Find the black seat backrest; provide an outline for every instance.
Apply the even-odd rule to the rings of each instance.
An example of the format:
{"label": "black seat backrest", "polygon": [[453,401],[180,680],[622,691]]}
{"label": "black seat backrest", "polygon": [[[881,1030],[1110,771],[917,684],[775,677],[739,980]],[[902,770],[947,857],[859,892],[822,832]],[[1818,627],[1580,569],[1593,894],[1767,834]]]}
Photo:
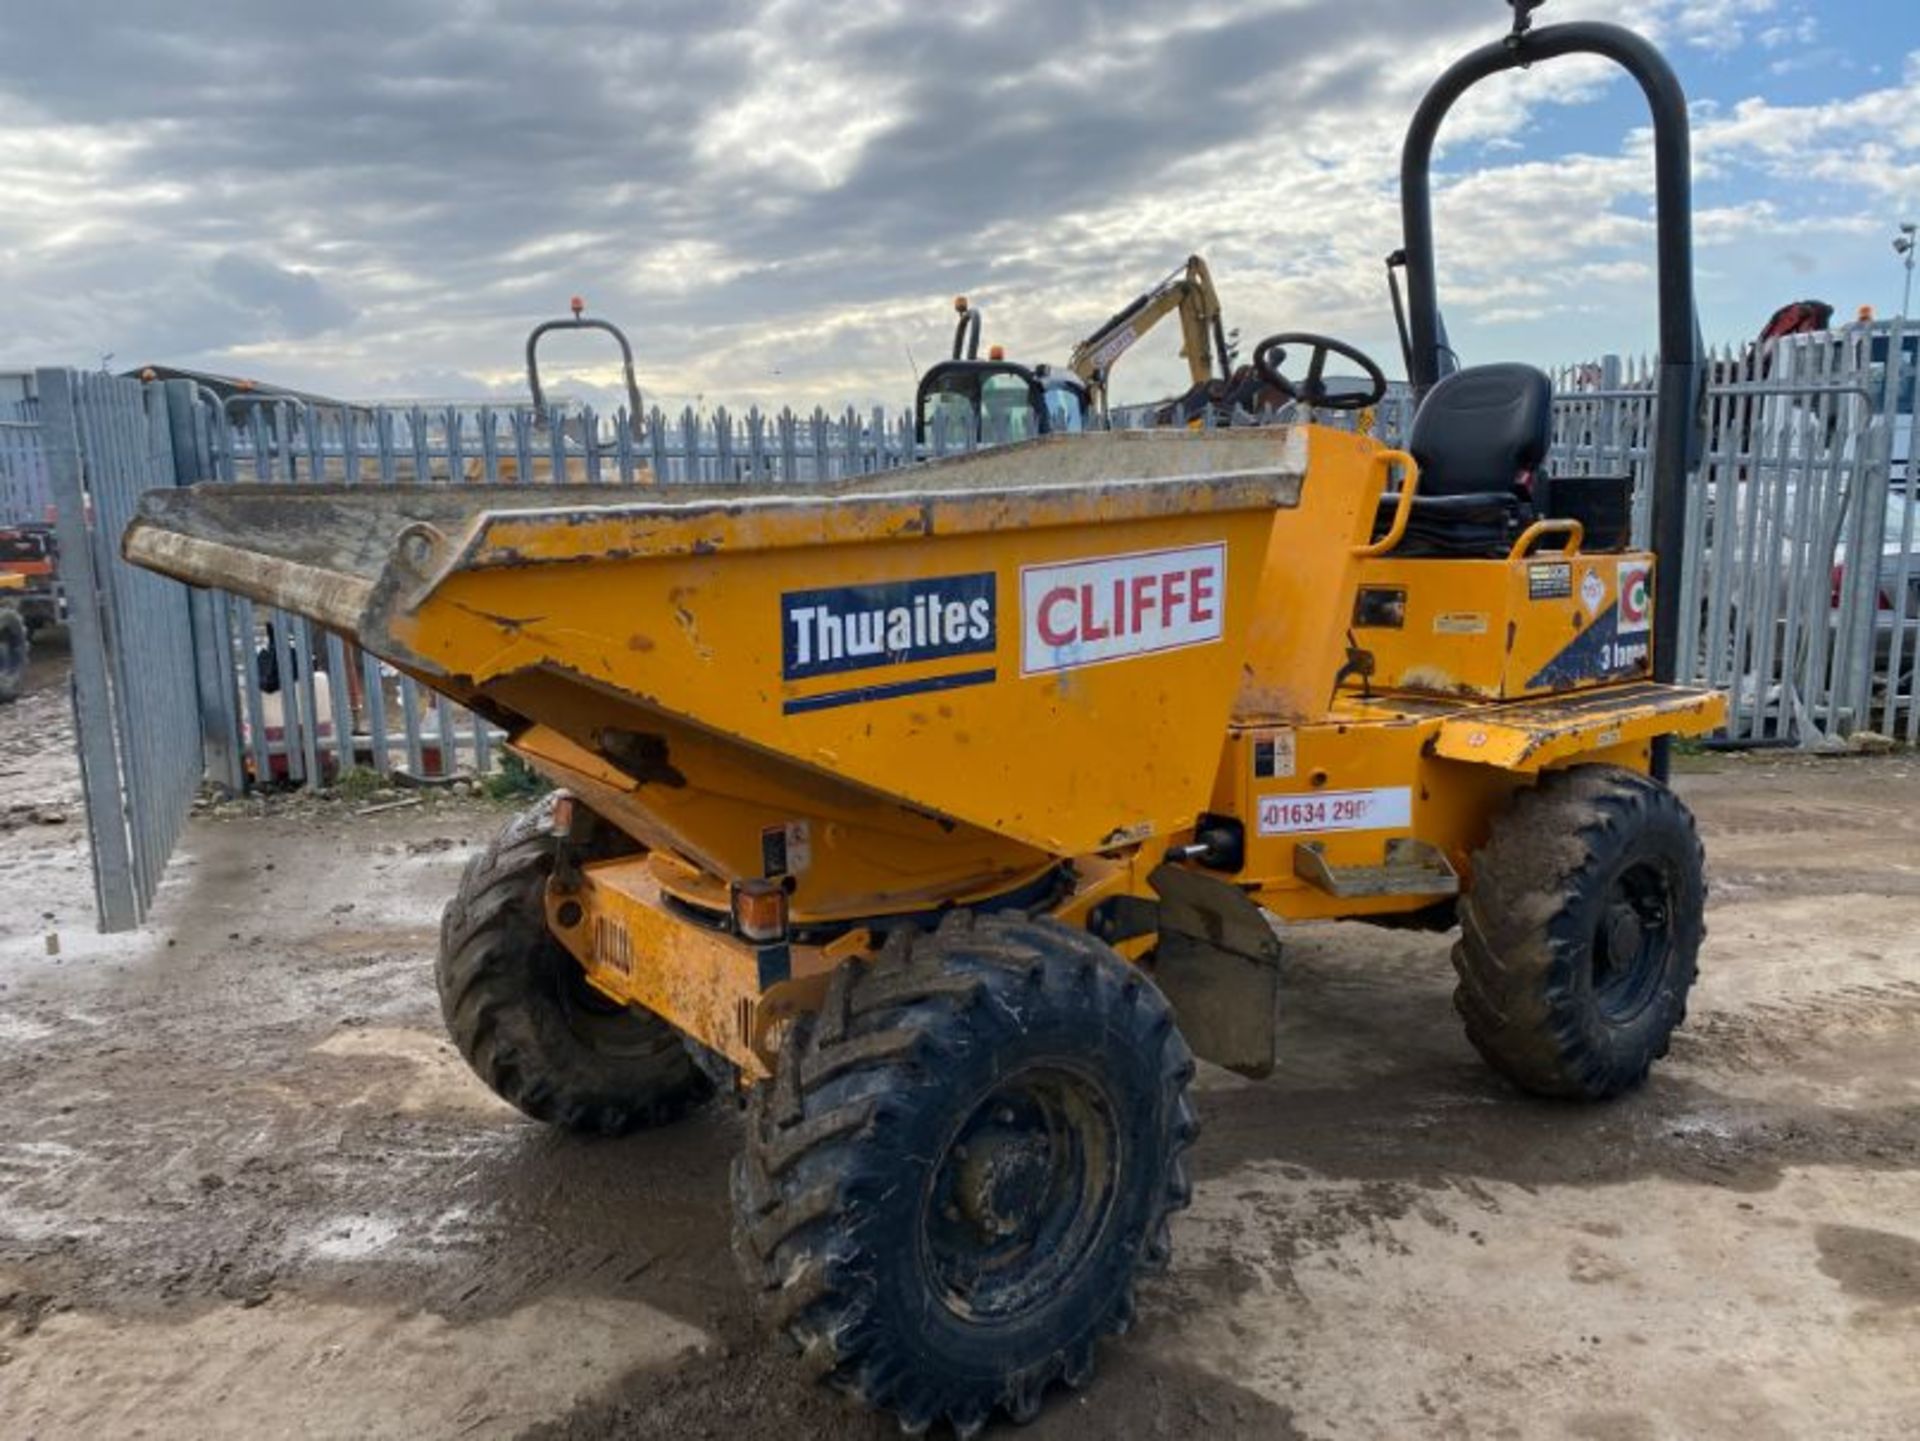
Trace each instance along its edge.
{"label": "black seat backrest", "polygon": [[1531,366],[1510,363],[1468,367],[1442,379],[1428,393],[1415,416],[1408,449],[1420,466],[1419,495],[1432,497],[1471,494],[1512,494],[1517,487],[1524,490],[1547,456],[1551,438],[1551,383],[1545,373]]}

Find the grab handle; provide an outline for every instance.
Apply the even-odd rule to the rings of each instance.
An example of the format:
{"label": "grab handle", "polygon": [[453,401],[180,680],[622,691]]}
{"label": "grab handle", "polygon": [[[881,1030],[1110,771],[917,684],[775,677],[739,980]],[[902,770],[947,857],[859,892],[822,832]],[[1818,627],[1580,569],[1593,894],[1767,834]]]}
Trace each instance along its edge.
{"label": "grab handle", "polygon": [[1373,457],[1373,464],[1387,468],[1397,464],[1403,469],[1399,499],[1392,523],[1386,535],[1370,544],[1353,547],[1353,555],[1358,558],[1373,558],[1387,554],[1401,543],[1407,530],[1418,488],[1419,465],[1410,454],[1401,450],[1382,450]]}

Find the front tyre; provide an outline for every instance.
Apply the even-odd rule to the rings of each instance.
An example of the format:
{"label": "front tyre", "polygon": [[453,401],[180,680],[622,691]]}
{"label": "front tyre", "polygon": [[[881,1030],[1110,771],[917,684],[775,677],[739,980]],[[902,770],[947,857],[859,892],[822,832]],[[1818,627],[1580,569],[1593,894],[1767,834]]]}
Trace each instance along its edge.
{"label": "front tyre", "polygon": [[1148,980],[1096,939],[1051,921],[957,912],[933,935],[896,933],[876,962],[846,964],[834,975],[823,1009],[791,1024],[774,1079],[751,1098],[746,1152],[734,1168],[736,1248],[749,1278],[817,1375],[868,1405],[895,1413],[910,1433],[944,1419],[965,1438],[1001,1409],[1018,1421],[1032,1419],[1054,1380],[1080,1386],[1092,1372],[1096,1342],[1130,1323],[1136,1270],[1168,1260],[1168,1219],[1191,1195],[1180,1157],[1198,1129],[1185,1094],[1194,1066],[1163,998]]}
{"label": "front tyre", "polygon": [[1673,791],[1637,773],[1597,764],[1548,774],[1494,823],[1488,844],[1472,858],[1472,887],[1460,904],[1461,937],[1452,954],[1459,981],[1454,998],[1471,1042],[1493,1068],[1534,1094],[1588,1100],[1609,1099],[1641,1084],[1683,1020],[1704,934],[1705,860],[1690,812]]}

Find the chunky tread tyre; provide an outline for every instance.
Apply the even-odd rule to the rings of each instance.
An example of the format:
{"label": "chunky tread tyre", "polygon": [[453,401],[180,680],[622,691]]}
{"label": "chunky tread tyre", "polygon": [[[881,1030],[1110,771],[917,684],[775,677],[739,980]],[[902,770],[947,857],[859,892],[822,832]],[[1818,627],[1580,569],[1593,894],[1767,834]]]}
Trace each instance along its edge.
{"label": "chunky tread tyre", "polygon": [[708,1099],[714,1090],[677,1031],[658,1015],[594,999],[572,956],[546,929],[543,898],[558,846],[551,822],[551,796],[517,815],[487,849],[469,862],[458,891],[443,915],[436,975],[444,1019],[452,1039],[475,1072],[497,1094],[532,1118],[577,1132],[617,1135],[673,1121]]}
{"label": "chunky tread tyre", "polygon": [[[1452,953],[1458,981],[1454,1000],[1470,1041],[1490,1065],[1525,1090],[1544,1096],[1601,1101],[1640,1086],[1654,1062],[1667,1053],[1672,1032],[1683,1022],[1705,928],[1704,855],[1690,812],[1669,788],[1636,773],[1609,766],[1583,766],[1547,774],[1536,788],[1520,793],[1472,861],[1472,887],[1460,904],[1461,936]],[[1660,877],[1665,899],[1653,906],[1665,919],[1663,938],[1611,980],[1599,980],[1608,914],[1624,878]]]}
{"label": "chunky tread tyre", "polygon": [[[1186,1092],[1194,1065],[1164,999],[1146,978],[1089,935],[1049,920],[960,912],[931,934],[896,933],[872,963],[849,962],[834,973],[822,1008],[789,1026],[773,1080],[757,1088],[749,1102],[747,1147],[734,1168],[735,1250],[744,1272],[813,1374],[869,1406],[895,1413],[909,1434],[944,1420],[965,1438],[1002,1410],[1018,1422],[1032,1419],[1054,1381],[1079,1387],[1091,1376],[1098,1339],[1125,1330],[1133,1314],[1133,1276],[1168,1260],[1168,1217],[1191,1200],[1181,1155],[1198,1132]],[[929,1250],[940,1183],[970,1125],[1024,1076],[1070,1073],[1105,1105],[1117,1143],[1106,1200],[1070,1213],[1104,1217],[1064,1251],[1078,1258],[1050,1284],[1022,1290],[1001,1315],[952,1302]]]}
{"label": "chunky tread tyre", "polygon": [[0,607],[0,705],[16,701],[23,690],[31,653],[29,633],[25,620],[17,609],[9,605]]}

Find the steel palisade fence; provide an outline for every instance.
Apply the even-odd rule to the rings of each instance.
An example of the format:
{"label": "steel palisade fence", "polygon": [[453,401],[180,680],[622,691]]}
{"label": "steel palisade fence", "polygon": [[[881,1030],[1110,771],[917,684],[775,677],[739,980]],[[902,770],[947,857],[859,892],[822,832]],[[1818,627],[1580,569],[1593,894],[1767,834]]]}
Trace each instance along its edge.
{"label": "steel palisade fence", "polygon": [[101,929],[132,929],[145,915],[203,776],[204,753],[193,597],[185,588],[123,563],[118,543],[144,492],[177,483],[165,392],[107,374],[44,370],[38,372],[43,450],[56,523],[73,658],[72,690]]}
{"label": "steel palisade fence", "polygon": [[52,502],[43,444],[40,433],[37,399],[0,399],[0,525],[44,524],[51,515]]}
{"label": "steel palisade fence", "polygon": [[[1920,691],[1916,687],[1916,640],[1920,640],[1920,562],[1913,443],[1916,330],[1897,322],[1786,339],[1768,347],[1712,354],[1704,408],[1705,449],[1692,480],[1682,596],[1680,676],[1725,689],[1730,698],[1728,741],[1821,748],[1868,729],[1911,743],[1920,742]],[[1652,427],[1654,361],[1575,367],[1556,376],[1553,470],[1565,474],[1628,474],[1634,477],[1634,534],[1643,541],[1649,530],[1647,471]]]}

